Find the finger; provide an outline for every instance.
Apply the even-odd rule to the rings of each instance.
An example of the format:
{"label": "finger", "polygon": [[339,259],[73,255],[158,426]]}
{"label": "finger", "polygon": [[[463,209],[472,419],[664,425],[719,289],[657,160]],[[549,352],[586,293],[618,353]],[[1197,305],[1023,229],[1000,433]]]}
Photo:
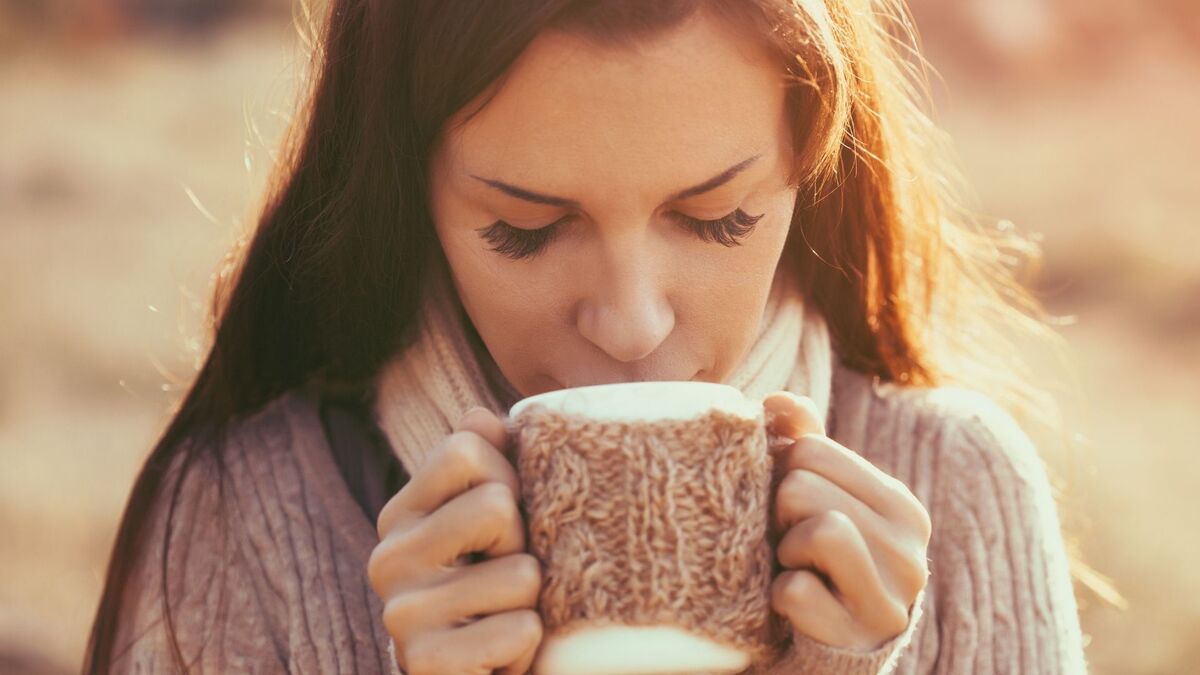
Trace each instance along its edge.
{"label": "finger", "polygon": [[397,592],[396,585],[402,582],[408,584],[433,583],[446,572],[446,568],[470,563],[471,553],[481,552],[486,560],[525,551],[524,522],[510,490],[505,484],[489,481],[455,497],[433,513],[416,521],[411,527],[393,530],[373,550],[368,563],[368,575],[373,587],[380,596],[389,597]]}
{"label": "finger", "polygon": [[419,551],[425,551],[424,559],[441,564],[453,564],[460,556],[477,552],[483,553],[488,559],[525,551],[524,522],[512,491],[505,484],[491,481],[474,487],[452,499],[436,511],[417,523],[412,530],[413,545]]}
{"label": "finger", "polygon": [[831,580],[835,597],[844,604],[854,619],[862,625],[877,630],[886,630],[893,626],[898,605],[889,594],[862,534],[848,516],[838,511],[827,511],[809,518],[789,529],[777,548],[777,556],[781,565],[793,569],[812,567],[822,572]]}
{"label": "finger", "polygon": [[780,533],[803,521],[826,511],[836,510],[849,515],[855,524],[871,538],[879,536],[889,528],[888,522],[862,502],[822,475],[805,469],[795,469],[788,472],[778,484],[773,506],[774,514],[771,523],[774,532]]}
{"label": "finger", "polygon": [[764,398],[763,403],[768,429],[771,433],[791,439],[796,439],[806,434],[812,433],[825,435],[824,426],[821,413],[811,398],[799,396],[787,391],[779,391],[771,394]]}
{"label": "finger", "polygon": [[[838,511],[848,515],[864,539],[874,562],[883,577],[886,589],[898,597],[911,599],[926,584],[928,573],[926,549],[928,542],[928,531],[910,531],[900,528],[820,474],[803,469],[796,469],[789,472],[779,484],[771,507],[770,534],[775,547],[790,529],[827,511]],[[928,515],[922,513],[922,517],[928,521]]]}
{"label": "finger", "polygon": [[504,454],[507,449],[510,439],[504,422],[492,411],[481,406],[475,406],[464,413],[453,427],[454,431],[470,431],[479,435]]}
{"label": "finger", "polygon": [[800,438],[791,446],[778,451],[775,462],[778,471],[785,472],[800,469],[821,475],[856,499],[862,502],[885,519],[914,526],[922,525],[928,518],[926,510],[903,482],[881,470],[865,458],[825,436],[807,435]]}
{"label": "finger", "polygon": [[508,668],[508,672],[517,673],[516,666],[527,659],[532,663],[532,655],[542,640],[543,630],[540,616],[532,609],[521,609],[491,615],[461,627],[445,629],[423,634],[405,649],[405,672],[424,673],[490,673],[495,669]]}
{"label": "finger", "polygon": [[484,616],[522,608],[536,608],[541,588],[541,570],[537,559],[530,555],[521,553],[488,560],[454,569],[432,585],[396,594],[387,601],[383,614],[383,620],[390,636],[404,644],[417,634],[430,630],[459,626]]}
{"label": "finger", "polygon": [[377,530],[381,539],[395,528],[409,525],[437,509],[455,496],[485,482],[492,481],[503,483],[519,498],[519,481],[515,468],[492,443],[474,431],[460,430],[444,438],[428,461],[421,465],[403,488],[386,503],[377,520]]}
{"label": "finger", "polygon": [[542,633],[543,626],[541,620],[541,616],[534,610],[534,617],[538,617],[538,628],[534,634],[536,639],[530,639],[527,647],[515,661],[507,665],[499,670],[499,675],[526,675],[533,667],[534,660],[538,655],[538,650],[541,645]]}
{"label": "finger", "polygon": [[778,575],[771,585],[771,599],[773,610],[788,619],[795,630],[827,645],[842,646],[851,642],[854,634],[854,621],[846,608],[833,595],[816,573],[810,570],[788,570]]}

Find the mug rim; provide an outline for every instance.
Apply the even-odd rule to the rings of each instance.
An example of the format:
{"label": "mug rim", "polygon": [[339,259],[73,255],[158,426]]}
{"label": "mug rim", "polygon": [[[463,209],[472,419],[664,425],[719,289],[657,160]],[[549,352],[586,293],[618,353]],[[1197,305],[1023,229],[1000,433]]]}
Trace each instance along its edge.
{"label": "mug rim", "polygon": [[[515,418],[530,405],[562,398],[569,395],[578,394],[584,397],[615,389],[638,389],[640,394],[648,394],[653,398],[656,389],[667,390],[683,387],[695,389],[705,389],[721,394],[714,397],[714,404],[704,409],[721,408],[743,411],[747,415],[753,414],[745,394],[738,388],[728,384],[693,380],[661,380],[657,381],[645,381],[623,382],[563,388],[526,397],[513,404],[509,410],[509,418]],[[695,414],[700,414],[704,410],[696,410],[685,417],[690,417]],[[616,415],[621,418],[628,415]],[[661,417],[659,414],[651,417]]]}

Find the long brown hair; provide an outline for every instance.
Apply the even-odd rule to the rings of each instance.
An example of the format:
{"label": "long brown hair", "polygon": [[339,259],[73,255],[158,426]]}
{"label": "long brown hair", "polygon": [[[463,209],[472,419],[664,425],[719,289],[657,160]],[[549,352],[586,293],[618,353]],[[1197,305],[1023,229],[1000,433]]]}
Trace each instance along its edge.
{"label": "long brown hair", "polygon": [[911,22],[900,1],[886,0],[531,0],[521,3],[432,0],[331,0],[321,23],[309,35],[315,77],[303,97],[252,240],[236,249],[215,294],[213,343],[198,375],[138,476],[122,517],[86,655],[84,672],[108,672],[131,568],[148,545],[162,548],[162,604],[175,660],[184,668],[171,621],[166,555],[169,539],[146,540],[148,518],[161,502],[173,514],[184,474],[200,460],[210,460],[222,479],[221,436],[228,426],[280,394],[314,380],[364,382],[406,341],[416,313],[421,272],[437,245],[427,201],[427,166],[449,118],[498,84],[506,70],[539,32],[552,27],[609,43],[638,40],[670,27],[702,8],[759,32],[789,76],[800,191],[785,252],[803,272],[804,291],[828,319],[837,348],[848,366],[890,382],[923,386],[958,381],[992,396],[1018,415],[1046,408],[1026,372],[1014,369],[1009,328],[1021,334],[1052,337],[1033,298],[1017,283],[1009,257],[1034,250],[1014,232],[981,226],[958,205],[959,187],[942,137],[925,112],[924,75]]}

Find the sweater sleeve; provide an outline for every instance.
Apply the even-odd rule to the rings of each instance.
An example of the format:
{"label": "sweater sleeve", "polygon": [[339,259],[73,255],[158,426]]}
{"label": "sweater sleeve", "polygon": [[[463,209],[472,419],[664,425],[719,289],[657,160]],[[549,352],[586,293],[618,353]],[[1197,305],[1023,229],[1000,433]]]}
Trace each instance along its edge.
{"label": "sweater sleeve", "polygon": [[1031,440],[1008,414],[990,403],[957,426],[953,454],[942,462],[953,468],[939,483],[944,496],[934,521],[937,544],[931,564],[930,583],[935,586],[939,632],[935,672],[944,674],[1039,673],[1085,673],[1087,669],[1076,601],[1057,510],[1047,471]]}
{"label": "sweater sleeve", "polygon": [[915,600],[909,611],[909,621],[905,631],[871,651],[859,651],[827,645],[793,629],[784,653],[765,670],[760,675],[878,675],[892,671],[904,649],[912,639],[921,622],[926,594],[923,590]]}
{"label": "sweater sleeve", "polygon": [[[261,586],[252,580],[253,572],[242,549],[236,514],[228,512],[236,500],[222,500],[223,488],[206,461],[198,460],[184,473],[172,513],[172,490],[180,473],[178,459],[164,482],[166,490],[155,500],[124,597],[111,664],[112,673],[177,672],[175,647],[190,673],[287,672],[284,646],[276,643],[270,620],[257,593]],[[164,612],[168,600],[175,641],[170,640]],[[164,597],[162,581],[165,566],[168,583]],[[163,541],[169,541],[164,567]]]}

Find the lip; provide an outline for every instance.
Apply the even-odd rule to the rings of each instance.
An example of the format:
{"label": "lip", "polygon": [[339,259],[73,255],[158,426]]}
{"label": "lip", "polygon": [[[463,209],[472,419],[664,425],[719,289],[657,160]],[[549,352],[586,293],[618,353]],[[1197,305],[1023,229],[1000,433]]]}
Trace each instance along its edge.
{"label": "lip", "polygon": [[561,389],[598,385],[650,381],[695,381],[702,371],[697,371],[689,377],[684,379],[676,378],[623,379],[619,378],[614,379],[608,378],[598,378],[594,380],[586,380],[568,386],[553,378],[550,379]]}

